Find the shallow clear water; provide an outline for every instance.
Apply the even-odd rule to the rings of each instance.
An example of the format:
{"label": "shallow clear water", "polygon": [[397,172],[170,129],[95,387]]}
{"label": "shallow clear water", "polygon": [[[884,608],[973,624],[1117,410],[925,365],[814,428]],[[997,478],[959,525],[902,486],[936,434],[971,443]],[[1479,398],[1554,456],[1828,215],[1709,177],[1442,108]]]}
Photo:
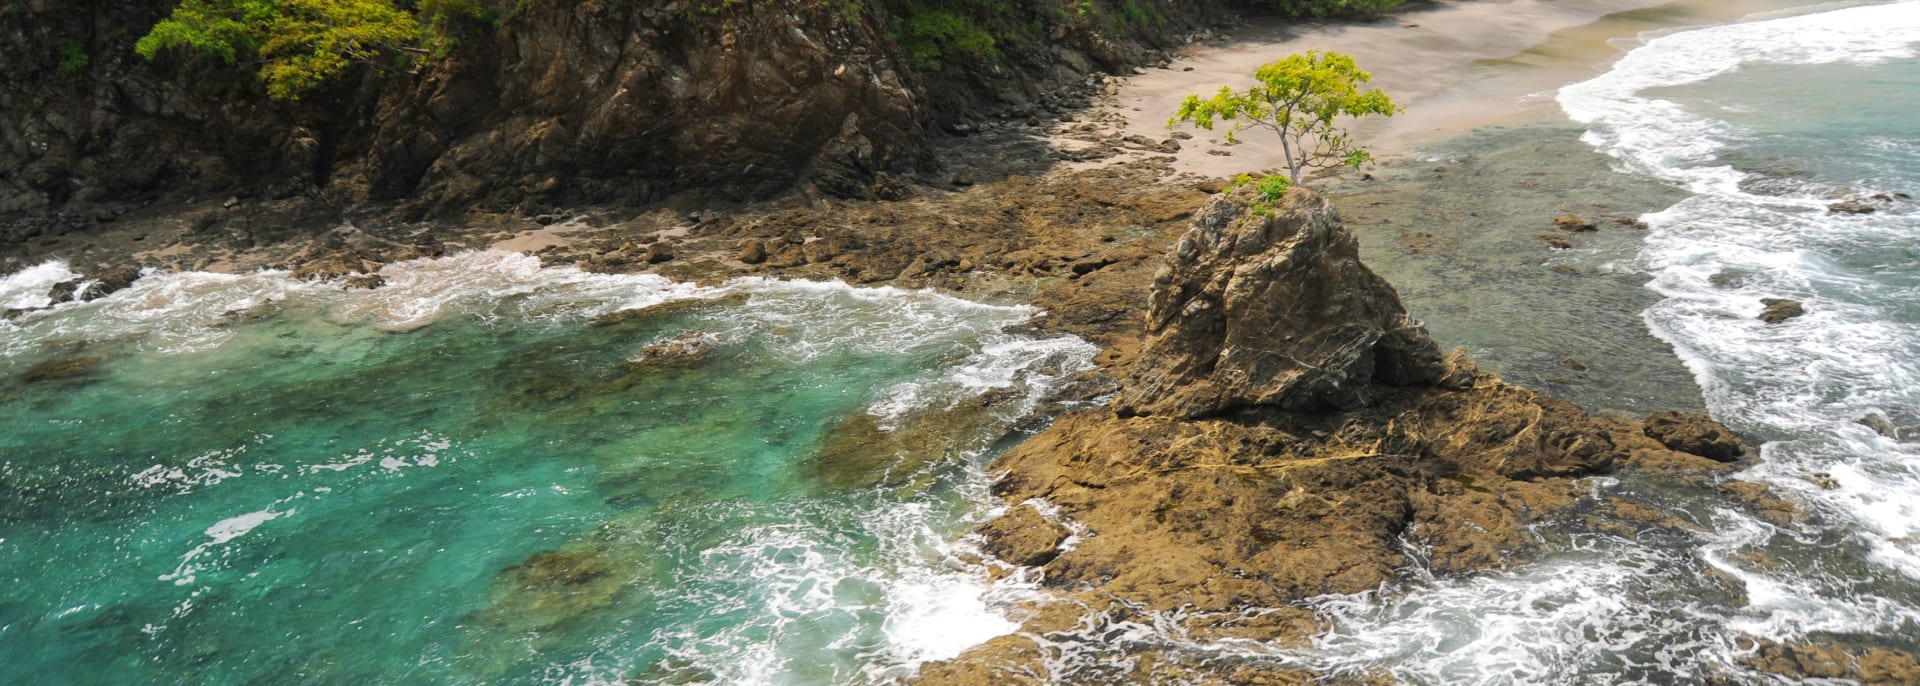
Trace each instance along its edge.
{"label": "shallow clear water", "polygon": [[[1038,340],[1000,333],[1033,313],[923,293],[828,284],[741,281],[715,288],[539,267],[533,259],[502,252],[389,265],[384,288],[368,291],[294,282],[281,275],[154,274],[102,301],[32,311],[0,329],[0,580],[0,660],[8,681],[43,683],[592,683],[596,682],[859,683],[902,672],[1012,628],[993,608],[1018,586],[989,588],[979,570],[954,559],[961,532],[992,511],[980,466],[1062,376],[1088,366],[1092,347],[1075,339]],[[629,363],[646,345],[690,331],[718,342],[703,359],[648,367]],[[8,307],[37,307],[65,269],[50,263],[0,280]],[[670,301],[704,301],[703,306],[595,326],[595,315]]]}

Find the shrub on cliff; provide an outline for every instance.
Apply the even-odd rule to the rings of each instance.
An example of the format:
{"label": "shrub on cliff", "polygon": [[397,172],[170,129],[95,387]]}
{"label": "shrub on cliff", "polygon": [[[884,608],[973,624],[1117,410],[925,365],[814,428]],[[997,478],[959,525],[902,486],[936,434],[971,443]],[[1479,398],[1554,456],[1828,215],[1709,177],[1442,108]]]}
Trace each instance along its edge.
{"label": "shrub on cliff", "polygon": [[1363,16],[1377,15],[1393,10],[1401,4],[1401,0],[1246,0],[1247,4],[1272,9],[1287,15],[1297,17]]}
{"label": "shrub on cliff", "polygon": [[150,60],[166,50],[189,49],[204,57],[254,67],[274,99],[294,99],[357,63],[391,69],[406,65],[412,56],[446,49],[450,23],[461,17],[479,17],[482,11],[478,0],[420,0],[410,9],[397,6],[390,0],[185,0],[135,44],[136,52]]}
{"label": "shrub on cliff", "polygon": [[1253,125],[1272,130],[1281,140],[1291,182],[1298,183],[1302,169],[1344,164],[1356,167],[1371,159],[1367,151],[1356,146],[1343,128],[1334,124],[1336,117],[1390,116],[1402,110],[1380,89],[1361,90],[1361,86],[1371,80],[1371,74],[1359,69],[1351,57],[1341,53],[1310,51],[1263,65],[1255,71],[1256,83],[1239,93],[1224,85],[1211,99],[1189,94],[1167,125],[1171,129],[1185,121],[1210,131],[1218,120],[1232,121],[1226,139],[1233,141],[1237,132]]}

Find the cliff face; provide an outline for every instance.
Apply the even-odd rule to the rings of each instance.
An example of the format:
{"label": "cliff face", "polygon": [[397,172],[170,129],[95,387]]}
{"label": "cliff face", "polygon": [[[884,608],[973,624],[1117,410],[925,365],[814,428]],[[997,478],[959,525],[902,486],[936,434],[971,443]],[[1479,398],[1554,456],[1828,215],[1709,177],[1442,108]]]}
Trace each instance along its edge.
{"label": "cliff face", "polygon": [[132,44],[176,5],[178,0],[5,0],[0,7],[0,149],[0,215],[70,213],[86,220],[114,216],[158,199],[310,197],[337,206],[398,202],[414,216],[442,215],[476,207],[530,211],[568,204],[643,203],[691,190],[728,200],[758,199],[792,188],[849,198],[894,198],[908,192],[902,177],[933,166],[928,144],[937,121],[964,132],[970,117],[1043,114],[1071,107],[1059,88],[1086,84],[1087,73],[1144,60],[1214,10],[1169,1],[1127,2],[1125,6],[1154,8],[1154,21],[1130,26],[1091,10],[1121,3],[1016,2],[988,28],[1011,32],[991,54],[950,53],[939,68],[909,59],[897,18],[882,0],[801,0],[613,2],[594,0],[486,0],[499,19],[456,26],[458,43],[445,59],[423,57],[409,70],[362,65],[295,102],[271,101],[246,67],[172,53],[150,63],[132,53]]}
{"label": "cliff face", "polygon": [[[1081,629],[1134,622],[1197,640],[1303,641],[1319,629],[1306,598],[1374,590],[1410,566],[1463,574],[1526,558],[1543,545],[1534,525],[1576,530],[1628,518],[1631,530],[1672,526],[1643,505],[1591,498],[1579,479],[1627,465],[1680,471],[1717,469],[1720,462],[1679,451],[1692,446],[1655,425],[1589,417],[1576,407],[1478,373],[1461,352],[1443,358],[1422,327],[1408,318],[1392,288],[1358,261],[1352,240],[1325,199],[1297,188],[1267,213],[1257,212],[1255,190],[1243,188],[1208,201],[1153,281],[1146,342],[1110,407],[1071,413],[998,459],[995,492],[1013,507],[1007,516],[982,528],[983,550],[1007,563],[1036,567],[1063,601],[1036,608],[1021,632],[983,644],[953,662],[930,665],[921,672],[925,683],[1075,682],[1088,677],[1050,652],[1099,652],[1101,632]],[[1202,675],[1200,683],[1240,683],[1201,650],[1190,655],[1150,641],[1127,649],[1154,665],[1154,679]],[[1705,417],[1669,417],[1712,434]],[[1246,666],[1269,679],[1281,668]]]}
{"label": "cliff face", "polygon": [[36,0],[0,13],[0,60],[14,70],[0,87],[0,212],[38,210],[171,192],[283,196],[323,190],[339,201],[417,200],[423,208],[441,210],[478,202],[510,207],[548,202],[645,201],[692,187],[756,198],[802,181],[834,195],[862,197],[886,193],[884,174],[925,162],[924,113],[916,87],[873,9],[860,3],[755,2],[718,14],[702,13],[692,0],[665,3],[527,2],[495,29],[474,24],[450,58],[416,73],[392,73],[365,67],[295,103],[269,101],[250,76],[237,68],[174,54],[151,65],[131,53],[131,44],[175,3],[157,0],[121,4]]}

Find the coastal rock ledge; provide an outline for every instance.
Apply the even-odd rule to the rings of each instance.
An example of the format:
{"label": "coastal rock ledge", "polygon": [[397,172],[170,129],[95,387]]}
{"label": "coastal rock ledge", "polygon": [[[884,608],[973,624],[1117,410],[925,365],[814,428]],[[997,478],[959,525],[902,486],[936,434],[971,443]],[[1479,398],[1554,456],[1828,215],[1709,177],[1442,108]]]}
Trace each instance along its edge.
{"label": "coastal rock ledge", "polygon": [[[1612,499],[1595,500],[1581,478],[1621,468],[1711,473],[1727,466],[1662,444],[1638,421],[1590,417],[1579,408],[1480,373],[1462,352],[1445,355],[1404,309],[1392,287],[1360,262],[1355,241],[1327,200],[1299,187],[1270,207],[1249,187],[1210,199],[1154,278],[1142,352],[1129,368],[1114,370],[1122,386],[1109,406],[1070,413],[997,460],[994,492],[1011,505],[1043,500],[1052,507],[1008,509],[1055,534],[1028,537],[1019,522],[993,522],[981,529],[985,550],[1021,550],[1008,564],[1037,566],[1053,598],[1022,609],[1022,629],[921,669],[916,682],[931,684],[1108,683],[1297,683],[1317,676],[1275,661],[1191,648],[1195,643],[1235,639],[1282,645],[1302,643],[1322,628],[1305,598],[1367,591],[1414,567],[1460,575],[1526,558],[1544,544],[1530,526],[1549,521],[1553,530],[1646,530],[1678,526],[1655,509]],[[1060,542],[1065,519],[1080,533],[1054,551],[1032,551],[1032,540]]]}

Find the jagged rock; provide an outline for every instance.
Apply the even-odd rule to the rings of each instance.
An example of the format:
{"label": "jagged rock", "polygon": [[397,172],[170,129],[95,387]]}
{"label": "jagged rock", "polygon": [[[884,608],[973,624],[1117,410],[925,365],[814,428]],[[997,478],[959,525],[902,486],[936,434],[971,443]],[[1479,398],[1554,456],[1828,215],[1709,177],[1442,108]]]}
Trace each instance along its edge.
{"label": "jagged rock", "polygon": [[688,331],[650,344],[624,362],[628,368],[638,370],[657,368],[690,366],[699,362],[713,353],[723,341],[719,334],[703,331]]}
{"label": "jagged rock", "polygon": [[657,264],[673,260],[676,256],[672,245],[664,241],[660,241],[647,246],[643,259],[649,264]]}
{"label": "jagged rock", "polygon": [[1800,302],[1787,299],[1766,298],[1761,300],[1765,308],[1757,318],[1769,324],[1778,324],[1805,314],[1804,306]]}
{"label": "jagged rock", "polygon": [[759,239],[750,239],[741,243],[737,257],[740,262],[751,265],[756,265],[766,262],[769,257],[766,242]]}
{"label": "jagged rock", "polygon": [[1744,449],[1739,439],[1729,430],[1703,413],[1682,413],[1669,411],[1652,414],[1644,421],[1644,433],[1670,449],[1709,458],[1721,462],[1732,462],[1744,454]]}
{"label": "jagged rock", "polygon": [[1022,566],[1041,566],[1053,560],[1059,553],[1058,548],[1071,534],[1065,527],[1048,520],[1034,507],[1016,506],[1000,517],[980,528],[979,532],[985,540],[982,550],[1010,564]]}
{"label": "jagged rock", "polygon": [[1556,216],[1553,221],[1554,228],[1570,232],[1589,232],[1599,229],[1596,223],[1570,213]]}
{"label": "jagged rock", "polygon": [[1156,277],[1147,315],[1148,342],[1113,407],[1121,415],[1207,416],[1254,405],[1296,410],[1355,408],[1372,402],[1376,382],[1392,386],[1433,385],[1451,377],[1436,344],[1402,307],[1393,288],[1359,261],[1357,244],[1327,200],[1298,186],[1269,211],[1255,211],[1259,193],[1249,185],[1213,199],[1199,211]]}
{"label": "jagged rock", "polygon": [[1878,685],[1920,683],[1920,657],[1910,652],[1881,647],[1828,642],[1791,645],[1768,640],[1761,642],[1749,660],[1750,665],[1764,672],[1799,680],[1810,679],[1835,680]]}
{"label": "jagged rock", "polygon": [[1778,526],[1785,526],[1801,518],[1798,505],[1781,497],[1766,485],[1754,482],[1733,480],[1721,484],[1718,490],[1727,497],[1748,507],[1762,519]]}
{"label": "jagged rock", "polygon": [[[1908,440],[1920,433],[1909,425],[1898,424],[1881,413],[1871,412],[1855,421],[1860,424],[1866,426],[1882,436],[1893,440],[1902,441]],[[1913,417],[1909,414],[1900,418],[1904,421],[1911,421]],[[1895,412],[1897,417],[1903,414]]]}

